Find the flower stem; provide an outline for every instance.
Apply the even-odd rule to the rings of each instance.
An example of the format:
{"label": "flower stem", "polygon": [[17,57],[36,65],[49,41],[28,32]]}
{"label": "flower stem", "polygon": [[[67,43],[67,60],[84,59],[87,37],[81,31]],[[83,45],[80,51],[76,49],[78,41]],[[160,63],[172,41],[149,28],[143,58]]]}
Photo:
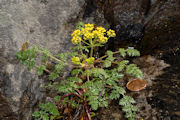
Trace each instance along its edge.
{"label": "flower stem", "polygon": [[[45,67],[44,71],[50,74],[51,72],[47,69]],[[37,64],[35,67],[38,68]]]}
{"label": "flower stem", "polygon": [[[96,60],[97,61],[103,60],[102,59],[107,57],[109,55],[105,55],[101,57]],[[114,52],[112,53],[115,54],[116,54],[120,52],[118,51]]]}
{"label": "flower stem", "polygon": [[83,55],[82,47],[81,42],[79,44],[81,55]]}
{"label": "flower stem", "polygon": [[90,58],[91,57],[93,56],[93,46],[91,46]]}
{"label": "flower stem", "polygon": [[87,77],[88,82],[89,80],[89,71],[90,70],[86,69]]}
{"label": "flower stem", "polygon": [[93,51],[94,45],[92,39],[90,41],[91,52],[90,50],[90,57],[94,56],[93,55]]}
{"label": "flower stem", "polygon": [[82,42],[89,46],[90,44],[86,42],[83,40],[82,41]]}

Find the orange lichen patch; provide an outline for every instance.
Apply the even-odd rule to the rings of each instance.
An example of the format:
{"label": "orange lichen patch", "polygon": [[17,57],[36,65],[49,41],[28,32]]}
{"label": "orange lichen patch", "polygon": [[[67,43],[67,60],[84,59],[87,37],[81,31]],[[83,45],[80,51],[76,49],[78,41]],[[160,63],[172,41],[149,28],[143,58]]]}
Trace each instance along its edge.
{"label": "orange lichen patch", "polygon": [[138,91],[143,90],[146,86],[147,84],[145,80],[138,79],[134,79],[130,81],[129,81],[126,86],[130,91]]}
{"label": "orange lichen patch", "polygon": [[26,51],[27,47],[27,45],[30,43],[26,42],[22,45],[22,46],[21,50],[24,51]]}

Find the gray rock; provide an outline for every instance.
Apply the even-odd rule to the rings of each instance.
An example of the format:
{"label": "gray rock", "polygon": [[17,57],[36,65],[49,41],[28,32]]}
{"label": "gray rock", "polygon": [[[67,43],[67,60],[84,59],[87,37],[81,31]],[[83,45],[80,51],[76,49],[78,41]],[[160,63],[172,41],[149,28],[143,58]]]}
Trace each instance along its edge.
{"label": "gray rock", "polygon": [[22,44],[28,41],[31,43],[50,50],[52,53],[65,52],[70,51],[72,47],[71,40],[70,41],[71,36],[70,35],[74,27],[73,23],[67,27],[68,20],[76,19],[86,1],[82,0],[0,0],[0,69],[0,91],[7,99],[12,110],[20,119],[27,120],[31,119],[31,115],[33,107],[39,100],[41,100],[44,94],[41,87],[44,85],[44,81],[38,78],[34,71],[29,71],[21,64],[17,62],[15,55],[17,51],[21,49]]}

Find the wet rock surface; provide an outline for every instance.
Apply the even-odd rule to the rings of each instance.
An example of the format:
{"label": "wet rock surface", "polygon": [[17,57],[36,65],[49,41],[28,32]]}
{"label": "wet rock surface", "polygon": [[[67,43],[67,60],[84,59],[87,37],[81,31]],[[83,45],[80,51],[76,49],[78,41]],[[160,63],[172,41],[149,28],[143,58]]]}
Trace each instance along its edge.
{"label": "wet rock surface", "polygon": [[[178,0],[104,0],[98,1],[95,0],[95,4],[96,2],[98,6],[97,8],[103,13],[106,20],[110,23],[111,23],[111,27],[116,30],[117,35],[116,40],[111,42],[112,45],[109,48],[109,49],[113,47],[117,48],[121,47],[134,46],[138,48],[143,54],[148,54],[152,52],[160,49],[164,49],[169,47],[169,44],[173,44],[170,42],[174,40],[177,42],[179,39],[179,29],[180,21],[180,16],[179,12],[180,8],[180,5]],[[174,43],[173,46],[176,46],[176,43]]]}
{"label": "wet rock surface", "polygon": [[166,63],[170,64],[170,66],[164,69],[164,73],[156,78],[154,81],[153,79],[154,85],[153,87],[152,85],[153,95],[151,98],[148,98],[148,103],[151,104],[152,107],[157,109],[158,111],[157,119],[167,119],[167,118],[171,120],[179,120],[180,118],[180,113],[179,115],[180,107],[179,103],[180,97],[180,93],[179,95],[180,87],[180,78],[179,74],[180,70],[179,64],[180,56],[180,52],[179,50],[175,52],[166,52],[162,58]]}

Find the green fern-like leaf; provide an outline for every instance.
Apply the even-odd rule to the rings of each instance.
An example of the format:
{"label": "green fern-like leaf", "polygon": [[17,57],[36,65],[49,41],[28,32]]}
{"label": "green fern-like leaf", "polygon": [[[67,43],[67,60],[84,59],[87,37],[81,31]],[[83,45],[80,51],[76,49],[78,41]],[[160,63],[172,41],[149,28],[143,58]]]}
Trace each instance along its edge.
{"label": "green fern-like leaf", "polygon": [[118,69],[117,67],[118,72],[121,72],[129,62],[128,60],[124,60],[118,63]]}
{"label": "green fern-like leaf", "polygon": [[82,80],[78,77],[69,77],[67,80],[74,83],[77,82],[82,82]]}
{"label": "green fern-like leaf", "polygon": [[81,69],[73,69],[71,73],[71,75],[77,75],[83,72]]}
{"label": "green fern-like leaf", "polygon": [[39,111],[34,112],[32,115],[34,117],[36,118],[34,119],[42,120],[40,119],[45,120],[49,120],[49,116],[55,116],[53,117],[59,116],[59,112],[56,107],[53,103],[45,103],[47,104],[41,103],[39,106],[41,110]]}
{"label": "green fern-like leaf", "polygon": [[80,30],[85,27],[85,24],[83,22],[79,21],[76,25],[76,29],[79,29]]}
{"label": "green fern-like leaf", "polygon": [[135,118],[136,113],[137,109],[137,107],[133,105],[135,103],[134,99],[129,96],[123,96],[123,97],[119,102],[120,105],[122,105],[122,110],[126,113],[125,117],[129,119],[127,120],[134,120]]}
{"label": "green fern-like leaf", "polygon": [[40,115],[38,111],[36,111],[31,115],[36,118],[40,117]]}
{"label": "green fern-like leaf", "polygon": [[56,86],[56,89],[61,93],[68,93],[73,92],[73,88],[67,85],[66,85],[60,84],[62,85]]}
{"label": "green fern-like leaf", "polygon": [[93,110],[97,110],[98,108],[98,100],[92,100],[88,102],[89,104],[89,106],[90,104]]}
{"label": "green fern-like leaf", "polygon": [[62,61],[59,62],[59,63],[55,65],[55,72],[58,74],[60,74],[62,70],[65,66],[64,62]]}
{"label": "green fern-like leaf", "polygon": [[112,99],[118,99],[120,96],[119,92],[115,91],[117,90],[112,90],[110,95],[109,98]]}
{"label": "green fern-like leaf", "polygon": [[57,110],[55,105],[52,103],[48,103],[47,106],[46,110],[47,108],[47,113],[48,111],[51,115],[55,116],[58,116],[59,114],[58,110]]}
{"label": "green fern-like leaf", "polygon": [[140,52],[138,50],[134,49],[128,49],[126,50],[128,55],[133,57],[134,56],[140,56]]}
{"label": "green fern-like leaf", "polygon": [[54,56],[58,57],[61,61],[66,62],[67,60],[67,56],[71,54],[69,53],[61,53]]}
{"label": "green fern-like leaf", "polygon": [[143,78],[143,74],[141,70],[134,64],[129,64],[131,65],[127,65],[126,68],[126,73],[130,75],[134,76],[141,79]]}
{"label": "green fern-like leaf", "polygon": [[118,86],[119,87],[115,87],[117,92],[122,95],[124,95],[126,92],[123,88]]}
{"label": "green fern-like leaf", "polygon": [[108,102],[106,97],[101,97],[103,98],[99,98],[98,102],[99,100],[99,107],[108,107]]}
{"label": "green fern-like leaf", "polygon": [[58,103],[61,97],[59,96],[54,96],[54,100],[57,104]]}
{"label": "green fern-like leaf", "polygon": [[123,78],[124,76],[121,72],[120,74],[116,68],[110,70],[106,70],[106,71],[108,75],[108,79],[118,82],[120,78]]}
{"label": "green fern-like leaf", "polygon": [[52,72],[51,74],[50,72],[49,79],[50,80],[54,80],[59,77],[59,74],[58,74],[54,72]]}
{"label": "green fern-like leaf", "polygon": [[128,104],[133,103],[131,104],[135,103],[135,101],[132,97],[128,96],[124,96],[120,101],[119,104],[123,106],[127,105]]}
{"label": "green fern-like leaf", "polygon": [[113,52],[109,50],[106,52],[106,55],[111,56],[113,56]]}
{"label": "green fern-like leaf", "polygon": [[107,60],[105,60],[104,63],[104,67],[108,68],[109,67],[111,66],[111,61]]}
{"label": "green fern-like leaf", "polygon": [[40,66],[38,66],[37,69],[37,73],[38,75],[42,75],[43,74],[43,70],[47,67],[43,65]]}
{"label": "green fern-like leaf", "polygon": [[40,119],[45,120],[49,120],[48,114],[46,112],[42,111],[38,112],[40,113]]}
{"label": "green fern-like leaf", "polygon": [[121,56],[124,57],[126,56],[126,50],[124,48],[120,48],[119,51]]}
{"label": "green fern-like leaf", "polygon": [[98,76],[103,75],[106,79],[108,76],[105,70],[101,68],[91,68],[93,69],[89,70],[90,75],[94,75],[96,77],[100,77]]}
{"label": "green fern-like leaf", "polygon": [[105,82],[105,84],[112,86],[117,86],[117,85],[116,81],[113,80],[109,78],[109,80],[108,78]]}
{"label": "green fern-like leaf", "polygon": [[110,61],[112,61],[110,62],[114,61],[115,57],[113,57],[113,52],[109,50],[106,52],[106,55],[109,56],[105,59]]}

